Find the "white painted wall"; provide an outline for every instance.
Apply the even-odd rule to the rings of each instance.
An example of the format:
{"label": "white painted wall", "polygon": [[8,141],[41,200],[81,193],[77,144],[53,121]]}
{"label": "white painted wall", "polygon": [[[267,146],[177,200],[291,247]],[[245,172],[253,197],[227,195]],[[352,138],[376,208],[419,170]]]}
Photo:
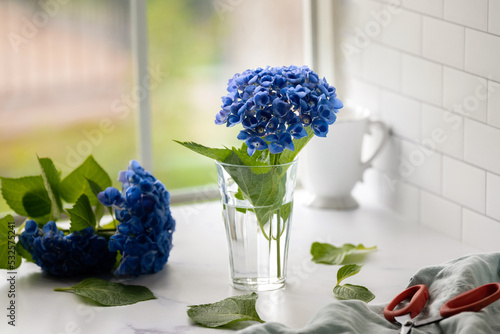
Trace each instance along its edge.
{"label": "white painted wall", "polygon": [[376,199],[412,222],[429,226],[450,236],[486,250],[500,250],[500,0],[377,0],[338,0],[336,10],[336,60],[342,85],[338,91],[347,105],[366,107],[392,127],[391,140],[375,163],[373,168],[366,173],[363,187],[370,188]]}

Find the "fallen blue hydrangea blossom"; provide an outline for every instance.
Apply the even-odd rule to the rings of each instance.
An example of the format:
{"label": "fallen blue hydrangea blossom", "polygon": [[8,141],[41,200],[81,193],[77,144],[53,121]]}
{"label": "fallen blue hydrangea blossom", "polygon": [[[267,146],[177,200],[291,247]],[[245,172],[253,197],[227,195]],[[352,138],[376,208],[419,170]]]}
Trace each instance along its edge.
{"label": "fallen blue hydrangea blossom", "polygon": [[172,244],[172,235],[175,229],[175,223],[170,210],[170,195],[163,184],[141,166],[137,161],[133,160],[129,165],[128,170],[120,173],[119,180],[122,184],[122,194],[116,188],[110,187],[98,194],[98,199],[103,205],[114,208],[116,217],[119,222],[116,234],[109,239],[109,250],[120,252],[121,260],[115,272],[116,275],[125,276],[137,276],[143,274],[155,273],[162,269],[168,259]]}
{"label": "fallen blue hydrangea blossom", "polygon": [[[78,231],[66,234],[58,228],[54,221],[49,221],[41,229],[34,220],[28,220],[19,238],[22,247],[30,253],[35,263],[48,273],[57,276],[71,276],[83,274],[94,274],[110,272],[117,265],[114,274],[118,276],[137,276],[144,274],[156,273],[163,268],[168,259],[172,245],[172,235],[175,229],[175,223],[170,210],[170,195],[163,184],[147,171],[136,161],[132,159],[127,170],[120,173],[119,180],[122,184],[122,192],[111,186],[97,195],[98,200],[105,206],[114,208],[116,218],[119,223],[114,234],[108,239],[100,235],[101,230],[96,231],[90,226]],[[121,255],[120,261],[116,264],[117,252]]]}
{"label": "fallen blue hydrangea blossom", "polygon": [[88,227],[82,230],[65,235],[62,231],[58,229],[54,221],[47,222],[41,230],[34,220],[27,220],[24,232],[19,237],[21,244],[32,256],[36,264],[41,267],[43,271],[56,276],[70,276],[82,274],[109,272],[113,267],[116,260],[116,252],[108,250],[108,244],[105,238],[94,233],[93,227]]}

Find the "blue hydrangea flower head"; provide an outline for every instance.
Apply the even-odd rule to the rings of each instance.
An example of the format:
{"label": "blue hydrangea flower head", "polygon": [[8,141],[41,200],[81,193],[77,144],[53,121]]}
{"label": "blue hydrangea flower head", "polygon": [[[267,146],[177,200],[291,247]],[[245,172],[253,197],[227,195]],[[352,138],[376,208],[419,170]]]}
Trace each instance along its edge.
{"label": "blue hydrangea flower head", "polygon": [[96,235],[92,227],[88,227],[80,231],[71,233],[66,236],[63,232],[58,229],[55,222],[51,221],[45,224],[41,230],[35,221],[31,220],[26,222],[25,229],[19,238],[21,244],[32,256],[36,264],[41,267],[43,271],[56,276],[70,276],[93,273],[102,273],[109,272],[115,263],[116,259],[116,252],[108,250],[108,243],[104,237]]}
{"label": "blue hydrangea flower head", "polygon": [[172,235],[175,229],[175,223],[170,210],[170,195],[163,184],[147,171],[136,161],[132,159],[127,170],[119,173],[119,180],[122,184],[122,192],[114,188],[109,188],[99,194],[98,198],[104,206],[114,206],[116,219],[120,222],[118,226],[116,234],[109,239],[109,250],[114,251],[119,251],[122,256],[119,264],[115,272],[116,275],[125,276],[137,276],[143,274],[154,273],[162,269],[168,259],[172,245]]}
{"label": "blue hydrangea flower head", "polygon": [[341,100],[337,98],[335,87],[329,85],[325,79],[320,79],[318,75],[306,66],[299,67],[294,65],[286,67],[270,67],[247,70],[240,74],[236,74],[229,80],[227,89],[228,94],[222,98],[222,107],[215,119],[215,123],[219,125],[225,124],[229,127],[241,124],[243,128],[237,138],[246,142],[249,155],[253,155],[256,150],[264,150],[268,148],[271,154],[278,154],[286,150],[294,150],[293,139],[298,139],[308,136],[306,128],[310,127],[316,136],[326,137],[330,126],[336,121],[336,114],[343,106]]}

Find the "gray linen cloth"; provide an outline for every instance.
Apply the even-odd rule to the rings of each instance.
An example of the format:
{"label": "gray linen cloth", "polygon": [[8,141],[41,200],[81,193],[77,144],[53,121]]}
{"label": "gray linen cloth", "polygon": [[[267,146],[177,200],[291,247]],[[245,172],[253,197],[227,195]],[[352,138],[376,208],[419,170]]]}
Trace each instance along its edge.
{"label": "gray linen cloth", "polygon": [[[439,314],[439,310],[444,303],[461,293],[487,283],[500,282],[500,253],[470,255],[439,265],[424,268],[418,271],[412,278],[409,285],[424,284],[429,288],[430,297],[423,311],[416,319],[423,319]],[[383,310],[386,305],[370,305],[360,301],[352,301],[333,302],[321,309],[303,329],[291,329],[279,323],[267,323],[250,326],[239,332],[246,334],[253,333],[262,334],[266,333],[293,334],[311,333],[316,334],[355,334],[398,333],[399,325],[390,323],[383,317]],[[456,334],[495,334],[500,333],[500,299],[478,312],[465,312],[426,326],[412,329],[411,334],[451,333]]]}

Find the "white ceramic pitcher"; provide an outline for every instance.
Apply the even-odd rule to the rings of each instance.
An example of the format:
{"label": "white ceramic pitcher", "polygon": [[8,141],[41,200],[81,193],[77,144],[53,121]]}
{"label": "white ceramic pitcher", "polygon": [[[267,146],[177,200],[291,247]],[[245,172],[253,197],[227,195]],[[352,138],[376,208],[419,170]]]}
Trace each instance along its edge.
{"label": "white ceramic pitcher", "polygon": [[[326,138],[313,138],[304,150],[300,163],[302,170],[300,175],[302,183],[308,194],[307,205],[315,207],[343,210],[356,209],[359,205],[350,193],[358,181],[361,181],[364,171],[371,166],[373,160],[381,150],[388,138],[388,127],[380,121],[370,120],[368,110],[356,111],[343,111],[348,116],[338,120],[331,126]],[[377,126],[383,134],[379,144],[370,157],[365,162],[361,161],[363,140],[364,135]]]}

